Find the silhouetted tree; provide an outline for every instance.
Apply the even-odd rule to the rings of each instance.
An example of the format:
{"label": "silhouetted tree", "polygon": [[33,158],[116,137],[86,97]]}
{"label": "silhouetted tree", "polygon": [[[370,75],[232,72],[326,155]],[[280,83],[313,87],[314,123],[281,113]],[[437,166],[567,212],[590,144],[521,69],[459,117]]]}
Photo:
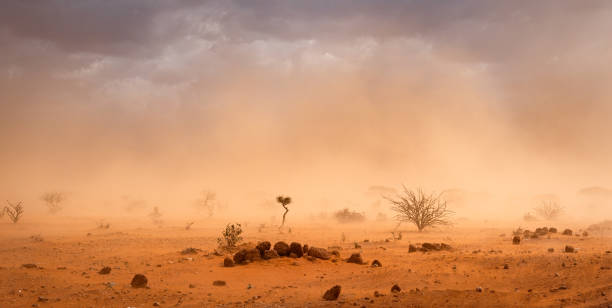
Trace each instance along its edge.
{"label": "silhouetted tree", "polygon": [[2,216],[6,213],[9,218],[13,223],[17,223],[20,219],[24,211],[23,210],[22,202],[16,203],[18,204],[13,204],[8,201],[7,200],[8,206],[5,206],[2,212]]}
{"label": "silhouetted tree", "polygon": [[447,209],[446,201],[442,200],[440,194],[434,194],[426,195],[420,188],[416,191],[408,190],[405,186],[403,193],[397,195],[395,199],[389,197],[385,197],[392,205],[391,209],[396,212],[395,218],[400,222],[410,222],[416,225],[420,232],[427,227],[432,227],[436,225],[442,225],[449,224],[448,218],[453,212]]}
{"label": "silhouetted tree", "polygon": [[284,226],[286,218],[286,216],[289,210],[287,206],[287,205],[291,203],[291,198],[287,196],[278,196],[277,198],[277,202],[280,203],[285,210],[283,217],[281,226],[279,228],[280,230]]}
{"label": "silhouetted tree", "polygon": [[563,209],[556,201],[550,200],[543,200],[540,205],[534,208],[534,210],[538,216],[539,216],[546,220],[553,220],[557,218],[562,214],[563,210]]}
{"label": "silhouetted tree", "polygon": [[49,192],[42,195],[41,198],[46,204],[50,213],[54,214],[62,210],[62,208],[61,204],[65,199],[65,195],[59,192]]}

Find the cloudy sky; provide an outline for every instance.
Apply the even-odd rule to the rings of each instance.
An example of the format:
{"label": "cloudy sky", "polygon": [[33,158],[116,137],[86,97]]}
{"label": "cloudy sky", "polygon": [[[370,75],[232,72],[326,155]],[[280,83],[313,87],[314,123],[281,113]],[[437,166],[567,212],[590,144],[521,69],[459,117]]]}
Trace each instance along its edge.
{"label": "cloudy sky", "polygon": [[549,191],[595,185],[612,186],[612,6],[609,1],[318,1],[214,1],[2,0],[0,6],[0,171],[3,192],[17,196],[45,189],[84,191],[101,189],[119,195],[131,190],[155,190],[155,194],[191,194],[200,187],[214,187],[221,191],[283,191],[324,195],[340,189],[357,190],[373,185],[398,186],[402,183],[436,189],[456,187],[486,190],[498,186]]}

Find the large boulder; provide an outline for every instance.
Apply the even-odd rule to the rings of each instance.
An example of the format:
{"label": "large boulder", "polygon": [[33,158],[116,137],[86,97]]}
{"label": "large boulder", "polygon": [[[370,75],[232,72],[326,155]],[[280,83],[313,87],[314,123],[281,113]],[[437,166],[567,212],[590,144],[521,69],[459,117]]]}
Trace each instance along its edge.
{"label": "large boulder", "polygon": [[288,244],[282,241],[276,242],[273,249],[277,252],[279,256],[288,256],[290,253],[290,248]]}
{"label": "large boulder", "polygon": [[296,242],[292,242],[290,245],[290,254],[295,254],[296,257],[299,258],[303,256],[303,248],[301,244]]}
{"label": "large boulder", "polygon": [[309,246],[306,244],[304,244],[303,247],[303,254],[306,255],[308,254]]}
{"label": "large boulder", "polygon": [[277,258],[279,257],[278,253],[274,250],[266,250],[263,255],[262,258],[266,260],[273,259],[273,258]]}
{"label": "large boulder", "polygon": [[258,249],[254,248],[251,248],[247,249],[243,249],[239,250],[235,255],[234,253],[233,259],[236,264],[244,264],[242,263],[257,261],[261,259],[260,251]]}
{"label": "large boulder", "polygon": [[271,246],[271,243],[268,241],[262,241],[264,242],[259,242],[256,247],[260,252],[261,256],[263,256],[265,251],[270,250]]}
{"label": "large boulder", "polygon": [[573,233],[574,232],[570,229],[565,229],[562,234],[565,235],[571,236]]}
{"label": "large boulder", "polygon": [[224,267],[233,267],[234,265],[234,261],[229,257],[225,257],[224,262]]}
{"label": "large boulder", "polygon": [[322,248],[315,247],[311,247],[310,249],[309,247],[308,255],[317,258],[327,260],[331,258],[331,255],[326,249]]}

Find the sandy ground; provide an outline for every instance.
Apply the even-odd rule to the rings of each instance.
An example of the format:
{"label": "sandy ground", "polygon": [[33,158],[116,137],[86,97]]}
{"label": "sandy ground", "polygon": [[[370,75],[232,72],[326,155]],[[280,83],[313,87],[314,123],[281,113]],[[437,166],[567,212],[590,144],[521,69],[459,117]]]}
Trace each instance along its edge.
{"label": "sandy ground", "polygon": [[[373,307],[519,307],[610,307],[612,303],[612,252],[612,238],[594,235],[586,237],[556,235],[512,245],[510,228],[477,228],[457,227],[422,233],[404,231],[402,240],[385,242],[390,235],[385,228],[355,225],[343,225],[334,227],[310,225],[294,226],[291,233],[279,234],[277,230],[267,229],[260,232],[255,226],[245,228],[245,242],[270,241],[295,241],[319,247],[340,246],[341,259],[332,261],[283,258],[226,268],[222,267],[223,257],[214,255],[219,228],[202,228],[195,225],[190,231],[180,227],[145,228],[111,227],[108,231],[81,227],[75,222],[68,232],[59,227],[48,228],[41,232],[42,242],[31,238],[41,227],[26,223],[15,225],[2,222],[0,226],[0,307],[153,307],[155,303],[162,307],[319,307],[342,306]],[[452,245],[453,251],[408,253],[408,245],[423,242],[444,242]],[[341,285],[342,291],[337,301],[323,301],[322,294],[334,285]],[[146,275],[149,287],[141,289],[132,288],[129,281],[138,273]],[[368,265],[351,264],[343,260],[355,252],[360,252]],[[197,255],[182,255],[180,251],[188,247],[203,249]],[[572,245],[578,249],[578,253],[563,253],[564,245]],[[97,274],[104,265],[113,269],[109,275]],[[375,269],[368,264],[376,258],[383,266]],[[395,283],[403,290],[397,294],[389,291]],[[227,286],[212,286],[215,280],[224,280]],[[26,263],[36,264],[37,268],[23,268]],[[362,248],[355,248],[354,242],[359,242]],[[373,296],[377,290],[383,296]],[[341,242],[343,232],[347,239]]]}

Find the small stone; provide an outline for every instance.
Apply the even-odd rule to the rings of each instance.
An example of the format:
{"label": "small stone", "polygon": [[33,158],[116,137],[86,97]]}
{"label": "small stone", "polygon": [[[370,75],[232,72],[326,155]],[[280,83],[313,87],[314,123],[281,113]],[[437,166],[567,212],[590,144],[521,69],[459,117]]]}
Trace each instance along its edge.
{"label": "small stone", "polygon": [[148,279],[144,275],[140,274],[136,274],[133,278],[131,282],[131,286],[135,288],[144,288],[146,287],[148,283]]}
{"label": "small stone", "polygon": [[565,251],[567,253],[573,253],[575,252],[575,248],[573,246],[567,245],[566,244],[564,252]]}
{"label": "small stone", "polygon": [[153,306],[157,307],[161,306],[158,302],[154,302],[153,305]]}
{"label": "small stone", "polygon": [[551,253],[553,253],[554,252],[554,248],[548,248],[548,252]]}
{"label": "small stone", "polygon": [[212,282],[213,286],[226,286],[226,282],[222,280],[216,280]]}
{"label": "small stone", "polygon": [[49,300],[48,298],[42,297],[38,297],[38,302],[48,302]]}
{"label": "small stone", "polygon": [[190,288],[194,288],[197,287],[193,284],[189,284],[188,288],[189,287]]}
{"label": "small stone", "polygon": [[339,297],[341,290],[341,286],[337,285],[324,292],[323,299],[329,301],[337,300],[338,296]]}
{"label": "small stone", "polygon": [[373,267],[382,267],[382,263],[381,265],[380,261],[376,260],[374,260],[371,265]]}
{"label": "small stone", "polygon": [[475,292],[482,292],[483,291],[482,287],[478,286],[478,288],[477,286],[475,290],[477,291]]}
{"label": "small stone", "polygon": [[509,265],[508,264],[504,264],[503,269],[509,269]]}
{"label": "small stone", "polygon": [[364,263],[360,253],[354,253],[347,259],[347,263],[363,264]]}
{"label": "small stone", "polygon": [[515,246],[516,245],[520,244],[520,240],[521,241],[519,236],[514,236],[512,240],[512,242]]}
{"label": "small stone", "polygon": [[392,294],[393,293],[397,293],[401,292],[401,288],[398,286],[400,285],[394,284],[391,289]]}
{"label": "small stone", "polygon": [[263,258],[263,259],[267,260],[280,257],[279,256],[278,253],[274,250],[266,250],[268,251],[264,251]]}
{"label": "small stone", "polygon": [[234,261],[229,257],[225,257],[224,260],[223,266],[226,267],[233,267],[234,265]]}
{"label": "small stone", "polygon": [[35,264],[22,264],[22,266],[21,267],[29,269],[34,269],[39,267]]}
{"label": "small stone", "polygon": [[103,275],[105,275],[110,274],[111,270],[111,268],[107,266],[105,267],[103,267],[98,273],[98,274]]}
{"label": "small stone", "polygon": [[417,247],[414,245],[410,244],[409,247],[409,251],[407,252],[412,253],[417,251]]}

